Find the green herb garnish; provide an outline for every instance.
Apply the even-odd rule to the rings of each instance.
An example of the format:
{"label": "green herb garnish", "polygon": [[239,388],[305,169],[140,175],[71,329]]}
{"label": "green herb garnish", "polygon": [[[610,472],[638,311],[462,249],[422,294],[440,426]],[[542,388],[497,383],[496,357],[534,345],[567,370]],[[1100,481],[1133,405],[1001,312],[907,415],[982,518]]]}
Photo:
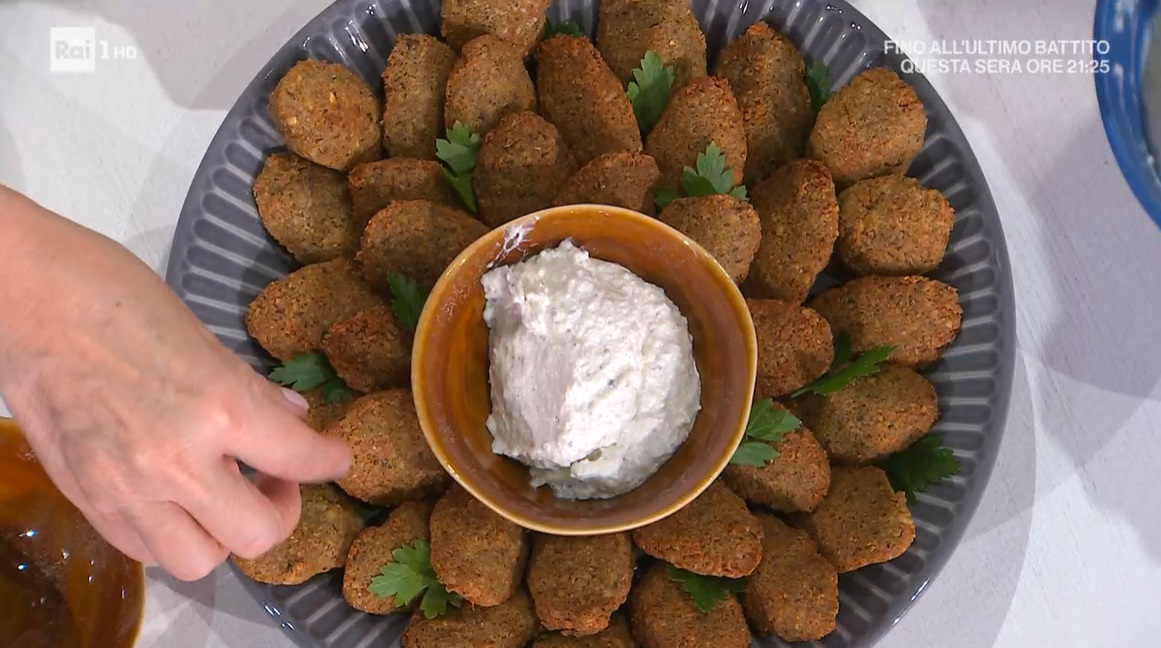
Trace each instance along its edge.
{"label": "green herb garnish", "polygon": [[444,175],[464,204],[471,212],[476,213],[478,209],[472,185],[472,175],[476,166],[479,151],[481,144],[481,135],[472,132],[458,120],[447,134],[447,139],[436,139],[437,157],[445,164],[442,168]]}
{"label": "green herb garnish", "polygon": [[896,491],[905,493],[908,504],[915,503],[917,492],[927,492],[931,486],[937,485],[960,471],[961,465],[951,450],[943,445],[940,435],[928,434],[901,451],[888,456],[879,462],[880,467],[885,471],[892,486]]}
{"label": "green herb garnish", "polygon": [[400,273],[389,273],[387,279],[392,295],[391,305],[394,313],[399,322],[412,332],[416,331],[428,294],[412,279]]}
{"label": "green herb garnish", "polygon": [[804,78],[810,97],[812,110],[816,115],[829,98],[831,93],[832,78],[826,65],[821,60],[815,62],[805,73]]}
{"label": "green herb garnish", "polygon": [[272,381],[301,393],[320,387],[323,402],[329,404],[348,401],[352,398],[352,393],[321,353],[313,352],[298,355],[276,367],[268,374]]}
{"label": "green herb garnish", "polygon": [[673,581],[680,583],[685,591],[689,594],[698,610],[704,613],[710,612],[717,603],[727,600],[732,593],[738,593],[744,591],[744,581],[740,579],[732,579],[721,577],[704,576],[680,569],[668,564],[666,568],[667,576]]}
{"label": "green herb garnish", "polygon": [[[735,185],[733,170],[726,167],[725,155],[716,143],[711,142],[703,153],[698,154],[695,168],[685,167],[681,180],[681,187],[685,196],[692,197],[721,194],[730,195],[739,199],[749,201],[745,185]],[[664,187],[657,190],[655,200],[657,207],[663,209],[683,194],[672,188]]]}
{"label": "green herb garnish", "polygon": [[768,398],[754,404],[746,427],[744,439],[729,462],[737,465],[762,466],[779,455],[778,451],[769,444],[780,442],[785,434],[801,428],[801,421],[784,409],[774,407],[772,400]]}
{"label": "green herb garnish", "polygon": [[546,22],[544,32],[542,33],[541,40],[546,40],[559,35],[587,38],[587,36],[581,27],[575,22],[566,20],[555,23],[550,22]]}
{"label": "green herb garnish", "polygon": [[418,540],[412,544],[401,547],[392,552],[393,562],[383,566],[380,570],[380,574],[373,578],[369,587],[370,593],[381,598],[394,597],[396,607],[408,606],[422,592],[423,598],[419,606],[426,618],[431,619],[445,614],[449,605],[459,608],[463,599],[457,594],[448,591],[437,578],[430,562],[430,544],[425,540]]}
{"label": "green herb garnish", "polygon": [[665,64],[659,55],[652,51],[647,51],[637,69],[633,69],[634,80],[629,82],[626,93],[631,104],[642,135],[647,135],[658,122],[668,103],[675,76],[673,66]]}
{"label": "green herb garnish", "polygon": [[808,385],[791,394],[792,399],[811,393],[822,396],[832,394],[846,388],[854,379],[877,374],[880,369],[879,365],[887,359],[897,346],[878,346],[868,350],[853,361],[849,361],[851,356],[849,335],[842,330],[835,339],[835,358],[828,372]]}

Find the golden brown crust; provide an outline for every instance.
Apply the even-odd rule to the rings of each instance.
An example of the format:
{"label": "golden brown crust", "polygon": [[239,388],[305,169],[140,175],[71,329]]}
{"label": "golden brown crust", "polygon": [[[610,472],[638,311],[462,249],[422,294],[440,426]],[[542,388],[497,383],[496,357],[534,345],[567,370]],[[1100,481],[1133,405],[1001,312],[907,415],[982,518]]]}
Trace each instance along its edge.
{"label": "golden brown crust", "polygon": [[905,176],[890,175],[860,181],[839,195],[839,235],[835,251],[847,267],[861,275],[893,275],[924,274],[937,268],[943,259],[954,222],[954,212],[947,200],[938,190],[924,188],[917,180]]}
{"label": "golden brown crust", "polygon": [[323,352],[338,375],[350,388],[362,392],[370,392],[382,389],[408,386],[410,381],[411,334],[404,330],[386,304],[379,304],[333,325],[324,336],[322,342]]}
{"label": "golden brown crust", "polygon": [[940,354],[957,336],[961,326],[962,312],[955,289],[939,281],[919,276],[898,277],[865,277],[820,293],[811,301],[810,306],[827,320],[835,334],[845,330],[850,336],[852,353],[859,354],[879,345],[890,345],[898,347],[889,357],[890,361],[912,368],[925,366],[937,360]]}
{"label": "golden brown crust", "polygon": [[814,542],[807,533],[790,527],[774,516],[758,514],[764,529],[763,558],[757,570],[745,580],[745,590],[740,596],[745,615],[756,632],[761,635],[776,635],[785,641],[793,642],[818,640],[833,631],[838,610],[837,575],[835,569],[818,551]]}
{"label": "golden brown crust", "polygon": [[369,588],[374,577],[379,575],[383,567],[394,562],[393,551],[418,541],[429,539],[428,524],[431,508],[427,502],[406,502],[391,512],[386,521],[381,525],[364,529],[355,540],[349,551],[343,577],[342,594],[347,603],[355,609],[372,614],[383,615],[401,610],[393,597],[382,597],[372,594]]}
{"label": "golden brown crust", "polygon": [[622,151],[601,155],[580,168],[562,187],[553,202],[553,206],[580,204],[595,204],[616,206],[651,215],[656,212],[653,188],[660,175],[656,162],[646,154]]}
{"label": "golden brown crust", "polygon": [[443,496],[436,505],[431,518],[431,564],[438,578],[448,590],[461,595],[465,600],[480,606],[494,606],[508,600],[520,587],[529,550],[527,535],[523,529],[501,517],[461,488],[456,485]]}
{"label": "golden brown crust", "polygon": [[536,91],[524,63],[521,51],[509,43],[489,34],[473,40],[463,47],[462,55],[450,73],[446,87],[445,124],[449,130],[458,122],[463,123],[471,132],[482,135],[493,129],[504,116],[515,112],[536,110]]}
{"label": "golden brown crust", "polygon": [[706,76],[706,39],[686,0],[604,0],[600,3],[596,42],[602,56],[623,85],[633,79],[632,71],[639,66],[646,52],[653,50],[665,64],[675,67],[673,90],[681,89],[693,79]]}
{"label": "golden brown crust", "polygon": [[804,427],[784,435],[780,442],[767,444],[778,451],[779,455],[762,466],[753,466],[730,464],[723,473],[723,480],[736,493],[750,503],[767,507],[773,511],[786,513],[812,511],[819,504],[828,490],[830,479],[830,467],[826,453],[809,429]]}
{"label": "golden brown crust", "polygon": [[726,600],[718,603],[707,613],[701,612],[680,584],[668,578],[665,564],[657,563],[648,569],[630,594],[629,605],[632,634],[640,648],[750,648],[752,637],[744,617],[741,606],[732,593]]}
{"label": "golden brown crust", "polygon": [[434,161],[409,158],[395,158],[356,166],[351,172],[348,179],[355,223],[361,236],[372,217],[395,201],[408,200],[426,200],[454,209],[460,208],[460,201],[443,175],[440,164]]}
{"label": "golden brown crust", "polygon": [[623,615],[616,613],[611,616],[608,628],[597,634],[584,637],[570,637],[557,633],[541,635],[533,643],[531,648],[637,648],[630,633],[628,624]]}
{"label": "golden brown crust", "polygon": [[414,612],[402,636],[402,648],[523,648],[537,634],[538,626],[529,595],[521,589],[506,601],[495,606],[485,607],[465,603],[459,608],[450,608],[447,614],[430,620],[420,611]]}
{"label": "golden brown crust", "polygon": [[484,34],[490,34],[513,45],[520,52],[522,57],[526,57],[542,35],[546,22],[546,12],[551,4],[550,0],[506,0],[499,2],[492,0],[444,0],[441,4],[441,32],[447,42],[458,52],[471,41]]}
{"label": "golden brown crust", "polygon": [[627,533],[584,537],[566,537],[537,534],[533,536],[527,578],[528,587],[538,617],[547,630],[561,630],[565,635],[586,636],[600,632],[609,626],[611,614],[627,600],[632,580],[634,563],[632,544]]}
{"label": "golden brown crust", "polygon": [[735,185],[742,182],[747,153],[746,139],[741,112],[727,81],[716,77],[702,77],[693,80],[683,88],[673,94],[668,105],[645,142],[645,152],[655,158],[661,173],[659,186],[677,187],[685,167],[695,167],[698,154],[704,152],[710,143],[715,143],[725,155],[727,169],[733,170]]}
{"label": "golden brown crust", "polygon": [[760,560],[762,535],[757,519],[747,510],[745,502],[720,482],[715,482],[692,502],[666,518],[632,531],[633,542],[644,552],[682,569],[698,574],[738,578],[753,572]]}
{"label": "golden brown crust", "polygon": [[576,161],[557,129],[549,122],[532,112],[520,112],[505,116],[496,128],[485,135],[473,177],[473,187],[477,197],[481,219],[491,226],[496,227],[517,218],[549,207],[560,188],[577,169]]}
{"label": "golden brown crust", "polygon": [[666,207],[657,218],[695,241],[714,257],[735,283],[740,283],[748,276],[750,267],[761,241],[761,226],[758,214],[749,203],[729,195],[711,195],[678,199]]}
{"label": "golden brown crust", "polygon": [[328,403],[324,401],[322,388],[316,388],[302,394],[308,403],[308,409],[307,422],[310,427],[317,432],[322,433],[326,428],[340,420],[349,407],[352,401],[348,400]]}
{"label": "golden brown crust", "polygon": [[380,290],[388,290],[387,276],[392,273],[401,273],[425,287],[433,286],[447,267],[460,252],[488,232],[488,227],[464,212],[425,200],[395,201],[373,217],[365,232],[357,259],[361,263],[366,280]]}
{"label": "golden brown crust", "polygon": [[318,263],[341,257],[352,257],[357,249],[360,232],[352,217],[351,198],[344,173],[314,164],[291,153],[274,153],[267,157],[253,185],[253,193],[263,227],[300,262],[305,264]]}
{"label": "golden brown crust", "polygon": [[353,456],[352,467],[348,474],[336,483],[352,497],[377,505],[394,505],[405,501],[422,499],[425,495],[445,489],[450,479],[428,446],[421,431],[410,390],[392,389],[364,396],[355,401],[341,420],[326,430],[326,435],[343,439],[351,449]]}
{"label": "golden brown crust", "polygon": [[388,58],[382,77],[385,97],[383,119],[384,147],[390,157],[435,159],[435,142],[444,130],[445,93],[448,77],[457,59],[456,53],[447,45],[427,33],[400,34]]}
{"label": "golden brown crust", "polygon": [[777,300],[746,299],[754,323],[757,341],[758,359],[755,396],[759,398],[786,396],[807,385],[824,374],[834,359],[833,339],[830,326],[824,318],[812,310],[793,303]]}

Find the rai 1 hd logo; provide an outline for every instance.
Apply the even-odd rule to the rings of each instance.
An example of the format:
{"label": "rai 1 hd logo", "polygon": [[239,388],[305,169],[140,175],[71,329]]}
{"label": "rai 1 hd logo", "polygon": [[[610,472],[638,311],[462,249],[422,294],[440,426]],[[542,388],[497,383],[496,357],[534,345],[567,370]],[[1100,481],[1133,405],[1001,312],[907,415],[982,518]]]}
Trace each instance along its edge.
{"label": "rai 1 hd logo", "polygon": [[52,27],[49,34],[50,48],[49,68],[51,72],[70,73],[92,73],[96,71],[98,61],[123,61],[137,59],[138,51],[135,46],[114,44],[107,40],[98,39],[96,29],[89,27]]}

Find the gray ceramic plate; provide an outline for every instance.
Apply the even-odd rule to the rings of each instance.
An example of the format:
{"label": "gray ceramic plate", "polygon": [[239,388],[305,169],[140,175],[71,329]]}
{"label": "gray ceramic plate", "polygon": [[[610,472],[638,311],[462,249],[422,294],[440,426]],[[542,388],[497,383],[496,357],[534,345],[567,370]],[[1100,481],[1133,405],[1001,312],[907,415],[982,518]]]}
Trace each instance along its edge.
{"label": "gray ceramic plate", "polygon": [[[1008,406],[1014,361],[1014,305],[1009,263],[999,218],[982,172],[964,136],[944,103],[924,77],[912,74],[902,76],[917,89],[930,117],[925,145],[909,173],[947,196],[957,213],[949,253],[936,277],[958,288],[964,312],[963,333],[928,375],[937,387],[943,417],[935,427],[962,462],[962,474],[924,495],[912,507],[917,529],[915,544],[899,559],[841,577],[838,629],[817,645],[832,647],[869,647],[894,624],[950,557],[981,497],[996,457]],[[375,87],[397,33],[439,30],[437,0],[339,0],[319,15],[275,54],[229,112],[196,174],[177,227],[166,281],[224,343],[259,369],[269,362],[242,326],[245,307],[266,284],[292,270],[296,263],[263,232],[249,191],[264,154],[282,146],[267,113],[268,97],[275,84],[296,60],[309,57],[347,64]],[[711,54],[756,21],[765,19],[800,46],[809,63],[820,58],[830,67],[837,88],[865,67],[884,66],[900,72],[901,57],[883,52],[887,36],[842,0],[728,2],[693,0],[694,10],[708,36]],[[405,621],[401,616],[378,618],[352,611],[340,598],[341,576],[333,572],[296,587],[266,587],[246,581],[252,592],[300,647],[337,648],[396,646]],[[593,0],[557,0],[549,18],[574,20],[593,35],[597,11]],[[756,644],[765,648],[786,645],[775,639],[760,639]]]}

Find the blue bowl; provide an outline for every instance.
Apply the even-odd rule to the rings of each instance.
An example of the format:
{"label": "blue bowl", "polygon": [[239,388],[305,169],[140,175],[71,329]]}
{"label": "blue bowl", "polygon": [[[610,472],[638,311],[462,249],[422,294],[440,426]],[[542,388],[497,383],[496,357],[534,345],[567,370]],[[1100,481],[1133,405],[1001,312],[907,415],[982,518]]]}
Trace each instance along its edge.
{"label": "blue bowl", "polygon": [[[1150,29],[1159,0],[1098,0],[1095,19],[1094,38],[1098,45],[1094,52],[1096,92],[1104,125],[1111,148],[1128,185],[1151,218],[1161,227],[1161,182],[1150,143],[1141,89],[1142,73],[1151,38]],[[1108,43],[1107,50],[1101,43]]]}

